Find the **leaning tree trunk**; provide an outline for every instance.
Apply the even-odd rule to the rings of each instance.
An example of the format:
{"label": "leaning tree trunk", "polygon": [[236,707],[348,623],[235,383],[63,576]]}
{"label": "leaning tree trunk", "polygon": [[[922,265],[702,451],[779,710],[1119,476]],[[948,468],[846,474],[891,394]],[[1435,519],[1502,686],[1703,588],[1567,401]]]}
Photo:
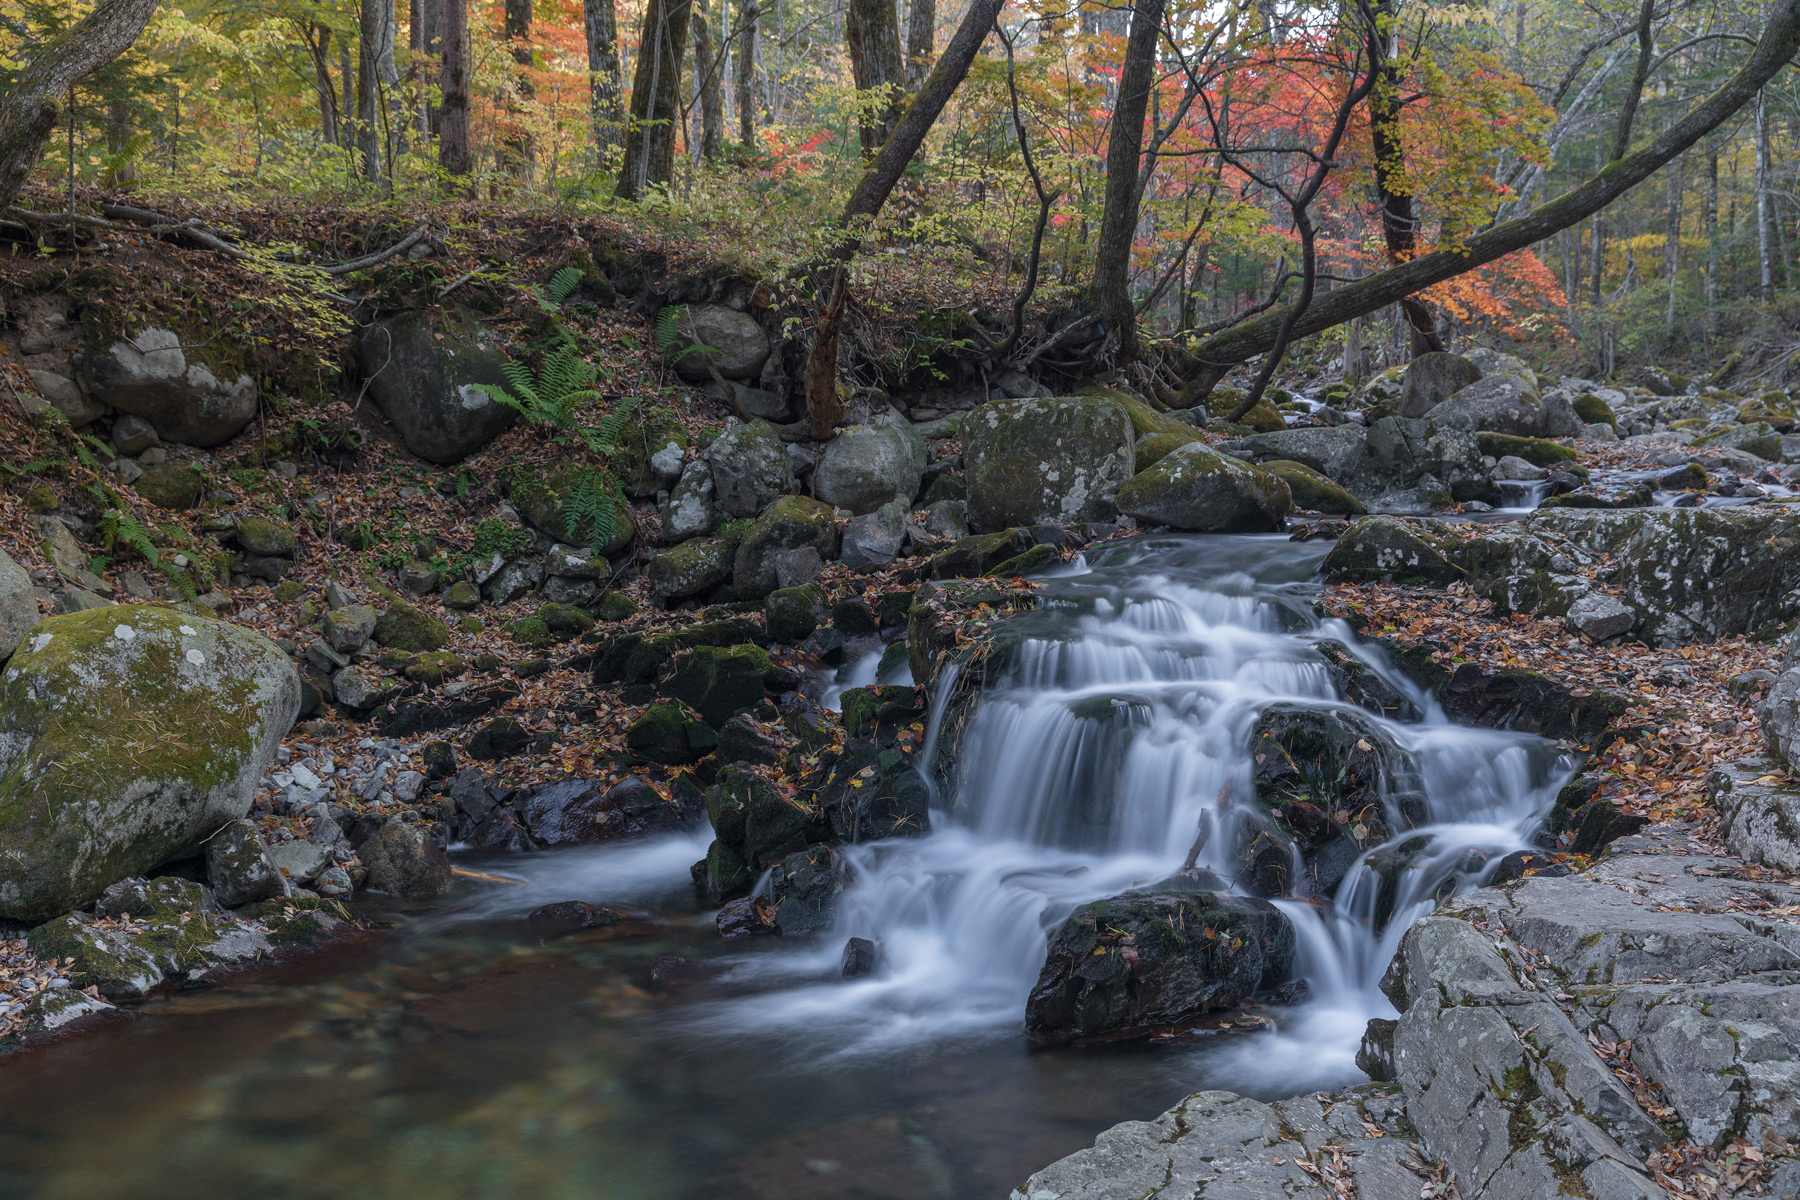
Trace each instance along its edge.
{"label": "leaning tree trunk", "polygon": [[441,109],[439,121],[439,154],[441,166],[452,175],[466,175],[471,168],[470,107],[468,0],[442,0],[442,26]]}
{"label": "leaning tree trunk", "polygon": [[324,144],[334,146],[339,143],[339,128],[337,96],[331,75],[328,55],[331,32],[329,26],[314,24],[308,27],[305,37],[313,65],[320,120],[321,137]]}
{"label": "leaning tree trunk", "polygon": [[690,0],[647,0],[632,88],[625,157],[614,193],[625,200],[640,200],[650,188],[666,186],[672,175],[677,126],[680,118],[681,68],[690,17]]}
{"label": "leaning tree trunk", "polygon": [[[1741,110],[1800,48],[1800,0],[1773,0],[1764,11],[1763,32],[1753,51],[1723,85],[1635,152],[1606,164],[1593,178],[1518,218],[1471,236],[1458,248],[1433,251],[1330,292],[1292,323],[1291,337],[1307,336],[1392,304],[1401,298],[1528,247],[1599,212]],[[1189,393],[1199,402],[1231,368],[1271,349],[1286,321],[1287,310],[1273,310],[1201,341],[1191,352],[1201,365]]]}
{"label": "leaning tree trunk", "polygon": [[36,166],[46,142],[62,117],[62,105],[72,85],[128,50],[156,10],[159,0],[108,0],[67,31],[37,48],[19,71],[12,87],[0,96],[0,211],[13,204],[19,191]]}
{"label": "leaning tree trunk", "polygon": [[902,57],[895,0],[848,0],[845,10],[846,35],[857,92],[878,94],[859,98],[864,102],[858,113],[859,132],[864,154],[871,157],[888,139],[901,109],[905,86],[905,69]]}
{"label": "leaning tree trunk", "polygon": [[1109,138],[1105,174],[1104,206],[1091,294],[1099,321],[1117,340],[1124,362],[1135,357],[1137,343],[1135,313],[1129,290],[1131,250],[1138,219],[1140,191],[1138,185],[1144,121],[1156,69],[1156,49],[1162,21],[1163,0],[1139,0],[1133,10]]}
{"label": "leaning tree trunk", "polygon": [[590,109],[595,145],[600,161],[604,164],[610,151],[621,144],[621,113],[622,84],[614,0],[584,0],[584,20],[590,82]]}
{"label": "leaning tree trunk", "polygon": [[757,0],[745,0],[742,11],[740,42],[735,63],[735,88],[739,127],[739,140],[747,148],[752,144],[756,122],[757,102],[753,85],[753,78],[760,11]]}
{"label": "leaning tree trunk", "polygon": [[720,84],[720,71],[723,65],[722,52],[717,45],[705,0],[691,0],[693,11],[691,20],[694,36],[694,45],[701,132],[698,147],[700,157],[711,163],[719,157],[723,135],[723,119]]}
{"label": "leaning tree trunk", "polygon": [[935,46],[936,0],[912,0],[909,10],[906,52],[906,86],[909,92],[916,90],[931,69]]}

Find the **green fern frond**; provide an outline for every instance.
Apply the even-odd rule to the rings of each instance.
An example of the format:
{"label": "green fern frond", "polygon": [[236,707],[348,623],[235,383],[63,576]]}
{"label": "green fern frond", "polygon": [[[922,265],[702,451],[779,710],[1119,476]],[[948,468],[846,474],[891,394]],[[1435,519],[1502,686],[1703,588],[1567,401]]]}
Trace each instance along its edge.
{"label": "green fern frond", "polygon": [[618,450],[627,427],[638,406],[638,399],[634,396],[623,397],[595,426],[585,432],[584,439],[594,453],[604,456],[611,455]]}
{"label": "green fern frond", "polygon": [[583,472],[577,477],[563,501],[564,535],[572,543],[601,547],[611,540],[618,514],[624,510],[625,501],[618,483],[609,470],[591,469]]}
{"label": "green fern frond", "polygon": [[134,551],[152,567],[161,568],[161,562],[157,548],[152,540],[149,532],[135,516],[128,512],[115,508],[107,511],[102,517],[99,529],[102,546],[109,552],[124,548]]}
{"label": "green fern frond", "polygon": [[680,345],[682,340],[677,326],[685,306],[670,305],[664,307],[659,311],[655,322],[659,348],[666,357]]}
{"label": "green fern frond", "polygon": [[545,289],[545,297],[552,306],[560,306],[581,282],[583,273],[575,267],[564,267],[553,274]]}

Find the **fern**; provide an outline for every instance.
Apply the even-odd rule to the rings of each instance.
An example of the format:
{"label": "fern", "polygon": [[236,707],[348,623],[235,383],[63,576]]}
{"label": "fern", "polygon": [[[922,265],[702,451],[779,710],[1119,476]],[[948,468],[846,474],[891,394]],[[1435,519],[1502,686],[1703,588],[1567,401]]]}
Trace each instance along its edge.
{"label": "fern", "polygon": [[611,540],[618,514],[624,509],[626,502],[618,483],[609,470],[592,469],[580,473],[563,502],[564,536],[572,543],[603,547]]}
{"label": "fern", "polygon": [[662,308],[658,313],[655,323],[659,349],[666,356],[670,356],[681,341],[678,324],[684,306],[669,305]]}
{"label": "fern", "polygon": [[582,281],[582,272],[574,267],[565,267],[554,273],[544,290],[544,297],[551,306],[560,307],[567,298]]}
{"label": "fern", "polygon": [[118,508],[112,508],[103,515],[99,527],[100,538],[103,548],[110,553],[122,548],[136,552],[145,562],[158,569],[162,567],[158,550],[151,538],[149,532],[135,516]]}
{"label": "fern", "polygon": [[599,371],[580,355],[573,341],[565,339],[545,355],[535,375],[519,360],[509,360],[501,367],[509,385],[505,388],[487,384],[478,385],[493,400],[517,411],[530,423],[548,425],[559,430],[567,430],[573,425],[575,406],[600,398],[594,386]]}

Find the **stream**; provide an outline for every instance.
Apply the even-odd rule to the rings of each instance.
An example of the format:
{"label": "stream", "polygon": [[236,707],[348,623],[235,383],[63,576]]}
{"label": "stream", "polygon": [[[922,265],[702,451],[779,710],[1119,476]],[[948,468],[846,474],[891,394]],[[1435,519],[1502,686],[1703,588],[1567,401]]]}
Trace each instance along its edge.
{"label": "stream", "polygon": [[[461,879],[449,898],[376,908],[392,931],[215,991],[169,996],[143,1005],[142,1017],[7,1062],[0,1100],[0,1198],[130,1196],[680,1198],[995,1198],[1119,1120],[1152,1118],[1184,1094],[1215,1086],[1267,1099],[1358,1082],[1353,1053],[1367,1019],[1393,1013],[1375,986],[1401,932],[1448,887],[1475,887],[1499,856],[1522,847],[1573,767],[1539,738],[1456,726],[1338,622],[1319,622],[1310,605],[1325,544],[1274,537],[1141,537],[1097,550],[1045,582],[1038,610],[1015,618],[1028,634],[983,696],[963,740],[957,785],[937,800],[929,836],[847,848],[854,878],[831,933],[816,940],[724,944],[688,877],[711,832],[523,857],[461,857],[458,864],[510,882]],[[1359,862],[1332,895],[1278,900],[1295,924],[1310,1001],[1258,1010],[1269,1029],[1201,1034],[1169,1045],[1033,1050],[1021,1034],[1024,1003],[1042,963],[1047,931],[1079,904],[1169,877],[1203,835],[1197,864],[1235,880],[1237,833],[1255,812],[1248,744],[1257,714],[1272,702],[1342,706],[1317,640],[1339,640],[1414,701],[1420,720],[1383,723],[1415,763],[1425,796],[1429,844],[1402,876],[1393,920],[1375,929],[1377,876]],[[572,898],[616,907],[630,919],[611,928],[543,945],[519,919],[537,905]],[[860,980],[840,977],[844,940],[854,935],[880,943],[881,968]],[[699,981],[653,987],[650,966],[666,954],[704,962]],[[872,661],[843,671],[872,682]]]}

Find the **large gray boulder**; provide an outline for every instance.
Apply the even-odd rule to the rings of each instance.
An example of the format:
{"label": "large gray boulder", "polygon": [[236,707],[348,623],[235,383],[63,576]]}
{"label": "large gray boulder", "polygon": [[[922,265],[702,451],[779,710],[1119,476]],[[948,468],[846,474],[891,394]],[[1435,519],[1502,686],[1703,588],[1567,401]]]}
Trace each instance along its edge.
{"label": "large gray boulder", "polygon": [[366,886],[372,890],[403,897],[426,898],[442,895],[450,891],[453,875],[446,851],[428,834],[423,826],[399,821],[393,821],[382,827],[359,848],[358,855],[367,869]]}
{"label": "large gray boulder", "polygon": [[689,382],[711,381],[713,368],[726,379],[750,379],[759,374],[770,353],[769,339],[757,322],[747,314],[722,305],[689,305],[682,308],[676,327],[682,346],[698,347],[680,357],[674,364],[676,371]]}
{"label": "large gray boulder", "polygon": [[0,676],[0,918],[37,922],[88,903],[111,883],[168,861],[248,811],[257,784],[300,708],[301,682],[290,660],[267,638],[238,626],[151,606],[109,606],[46,619],[32,628]]}
{"label": "large gray boulder", "polygon": [[768,506],[751,526],[736,551],[732,573],[739,601],[760,601],[780,585],[779,568],[784,552],[810,547],[825,561],[836,557],[838,542],[833,510],[822,502],[801,496],[783,496]]}
{"label": "large gray boulder", "polygon": [[729,418],[719,435],[706,449],[705,455],[712,472],[715,503],[728,518],[756,516],[778,497],[796,492],[797,487],[791,462],[776,430],[763,420],[744,424]]}
{"label": "large gray boulder", "polygon": [[458,307],[444,310],[415,310],[381,320],[361,333],[356,345],[357,362],[371,399],[398,432],[409,451],[431,462],[454,464],[488,444],[514,421],[515,410],[493,399],[483,386],[506,387],[500,338],[469,310]]}
{"label": "large gray boulder", "polygon": [[205,856],[208,883],[219,903],[228,908],[288,894],[288,888],[279,869],[273,860],[254,823],[241,819],[228,823],[206,841]]}
{"label": "large gray boulder", "polygon": [[1280,529],[1293,505],[1289,486],[1273,474],[1195,442],[1169,453],[1119,488],[1116,501],[1120,511],[1143,522],[1188,531],[1213,532],[1258,532]]}
{"label": "large gray boulder", "polygon": [[17,647],[25,634],[38,620],[38,604],[29,574],[4,551],[0,551],[0,664],[4,663]]}
{"label": "large gray boulder", "polygon": [[963,427],[969,522],[979,532],[1026,525],[1105,521],[1116,513],[1115,494],[1135,470],[1135,435],[1130,417],[1119,405],[1100,397],[1013,398],[981,405],[968,414]]}
{"label": "large gray boulder", "polygon": [[1333,427],[1306,427],[1249,435],[1243,439],[1245,446],[1260,460],[1283,460],[1297,462],[1335,481],[1342,481],[1351,477],[1362,456],[1368,430],[1360,425],[1347,424]]}
{"label": "large gray boulder", "polygon": [[1484,376],[1430,410],[1430,423],[1439,428],[1498,432],[1517,436],[1540,437],[1545,435],[1547,422],[1546,410],[1534,386],[1519,375],[1504,374]]}
{"label": "large gray boulder", "polygon": [[918,492],[927,457],[926,443],[907,420],[894,415],[844,429],[826,446],[813,474],[812,491],[819,500],[858,515],[872,512],[890,502],[898,494],[910,501]]}
{"label": "large gray boulder", "polygon": [[673,543],[708,534],[719,525],[721,518],[714,500],[715,489],[711,464],[696,460],[686,464],[662,511],[662,533],[664,540]]}
{"label": "large gray boulder", "polygon": [[911,526],[910,508],[904,497],[895,496],[885,505],[873,511],[853,518],[845,529],[842,539],[842,561],[848,569],[861,573],[872,572],[891,563],[900,552]]}
{"label": "large gray boulder", "polygon": [[[1358,496],[1370,501],[1394,490],[1415,488],[1429,475],[1456,500],[1481,499],[1492,485],[1482,465],[1478,439],[1472,431],[1450,427],[1439,427],[1426,421],[1395,416],[1379,419],[1368,430],[1363,454],[1347,484]],[[1438,408],[1441,412],[1452,400]]]}
{"label": "large gray boulder", "polygon": [[77,380],[91,401],[147,418],[164,441],[207,447],[219,445],[241,431],[257,413],[258,390],[254,379],[243,373],[222,378],[204,362],[189,358],[176,332],[152,326],[102,348],[91,347],[76,359]]}
{"label": "large gray boulder", "polygon": [[1458,355],[1440,352],[1429,352],[1414,359],[1408,366],[1403,377],[1398,412],[1401,417],[1418,418],[1424,416],[1438,405],[1482,377],[1482,370],[1468,359]]}

